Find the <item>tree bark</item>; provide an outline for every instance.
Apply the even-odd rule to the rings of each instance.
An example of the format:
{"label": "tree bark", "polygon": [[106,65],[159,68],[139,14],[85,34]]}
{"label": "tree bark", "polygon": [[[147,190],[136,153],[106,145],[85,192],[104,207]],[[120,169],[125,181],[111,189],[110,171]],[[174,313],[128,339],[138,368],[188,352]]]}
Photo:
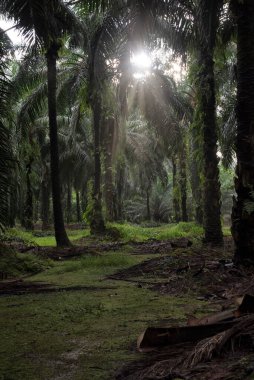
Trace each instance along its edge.
{"label": "tree bark", "polygon": [[114,142],[115,124],[115,120],[112,116],[105,121],[104,129],[105,127],[104,140],[104,152],[105,174],[105,192],[106,214],[106,218],[109,222],[114,220],[114,197],[113,174],[113,154]]}
{"label": "tree bark", "polygon": [[59,162],[58,139],[57,125],[56,102],[56,62],[58,57],[58,53],[59,45],[53,42],[48,50],[46,55],[47,61],[47,70],[48,92],[48,107],[49,125],[50,147],[51,169],[52,198],[53,202],[53,209],[54,221],[55,235],[57,246],[62,247],[71,246],[71,244],[66,233],[64,224],[62,208],[61,201],[60,178],[59,173]]}
{"label": "tree bark", "polygon": [[203,225],[203,194],[199,170],[198,171],[198,166],[195,160],[195,158],[192,158],[191,167],[190,172],[191,170],[191,180],[192,196],[193,196],[195,211],[194,209],[195,215],[195,220],[197,224]]}
{"label": "tree bark", "polygon": [[28,161],[26,165],[26,200],[24,214],[24,225],[27,231],[28,230],[32,230],[34,229],[33,218],[33,194],[30,177],[31,175],[32,167],[33,157],[30,156]]}
{"label": "tree bark", "polygon": [[9,192],[9,205],[8,209],[9,215],[9,221],[8,226],[12,228],[15,227],[15,221],[17,214],[17,190],[15,189],[10,189],[13,190]]}
{"label": "tree bark", "polygon": [[117,165],[117,170],[116,168],[117,176],[116,174],[117,180],[116,187],[117,191],[116,198],[117,207],[116,208],[117,216],[117,220],[122,220],[123,218],[123,192],[124,188],[125,172],[124,161],[121,159],[120,159]]}
{"label": "tree bark", "polygon": [[44,165],[42,178],[41,187],[41,209],[42,229],[43,231],[49,229],[49,220],[50,200],[50,187],[49,174],[47,165]]}
{"label": "tree bark", "polygon": [[177,182],[177,166],[176,159],[174,158],[172,158],[172,165],[173,183],[173,212],[174,220],[177,224],[180,220],[180,203],[179,199],[180,197],[179,190]]}
{"label": "tree bark", "polygon": [[150,221],[151,221],[151,217],[150,202],[150,196],[149,187],[146,191],[146,200],[147,216],[147,220]]}
{"label": "tree bark", "polygon": [[85,211],[87,207],[88,200],[87,199],[87,191],[88,193],[87,186],[88,188],[87,183],[87,181],[85,181],[82,187],[81,194],[81,207],[82,211]]}
{"label": "tree bark", "polygon": [[67,223],[70,223],[72,219],[72,188],[70,180],[68,180],[67,187],[67,206],[66,219]]}
{"label": "tree bark", "polygon": [[232,8],[236,19],[238,35],[237,40],[237,105],[236,109],[237,117],[237,129],[236,148],[237,162],[235,183],[236,197],[234,200],[232,214],[232,234],[236,245],[235,256],[235,261],[240,264],[245,264],[254,263],[254,4],[253,0],[247,0],[241,1],[234,0],[232,3]]}
{"label": "tree bark", "polygon": [[187,206],[187,176],[186,153],[185,149],[186,149],[185,145],[183,144],[180,155],[180,166],[179,164],[180,172],[180,185],[181,201],[181,205],[182,221],[186,222],[188,221]]}
{"label": "tree bark", "polygon": [[76,208],[77,218],[77,222],[80,223],[81,221],[81,214],[80,199],[80,195],[78,190],[76,190]]}
{"label": "tree bark", "polygon": [[92,103],[93,117],[94,147],[94,183],[93,202],[93,206],[90,225],[91,233],[96,234],[105,233],[105,226],[103,217],[102,212],[102,205],[101,182],[101,155],[100,132],[101,112],[102,112],[100,100],[95,96]]}
{"label": "tree bark", "polygon": [[204,170],[204,220],[205,238],[203,242],[218,246],[223,244],[223,236],[220,215],[221,217],[221,199],[218,164],[217,149],[217,143],[216,112],[215,89],[214,66],[213,58],[216,32],[218,20],[218,9],[220,0],[215,0],[211,3],[210,0],[199,0],[200,14],[200,21],[199,25],[200,35],[199,66],[200,67],[199,74],[199,110],[203,128],[203,135],[204,141],[203,148]]}

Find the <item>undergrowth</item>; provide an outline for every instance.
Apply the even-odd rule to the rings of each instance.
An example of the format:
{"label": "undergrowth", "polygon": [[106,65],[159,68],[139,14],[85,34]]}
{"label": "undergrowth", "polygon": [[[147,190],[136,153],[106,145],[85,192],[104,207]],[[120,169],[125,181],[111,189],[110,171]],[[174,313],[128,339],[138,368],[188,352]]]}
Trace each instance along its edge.
{"label": "undergrowth", "polygon": [[[103,240],[109,241],[118,240],[125,242],[133,241],[140,242],[152,239],[159,240],[163,240],[186,237],[194,239],[203,237],[204,232],[203,227],[193,222],[181,222],[177,224],[164,224],[159,226],[155,226],[152,223],[152,227],[126,223],[107,223],[107,229],[108,233],[107,235],[95,238],[103,243]],[[49,231],[43,232],[35,230],[34,232],[30,232],[14,228],[6,230],[4,237],[4,241],[14,241],[24,243],[29,245],[50,246],[56,246],[56,243],[53,231]],[[90,231],[88,227],[80,230],[67,230],[68,238],[75,244],[86,244],[84,239],[90,237]],[[223,227],[223,233],[226,237],[231,235],[229,227]]]}
{"label": "undergrowth", "polygon": [[186,237],[201,237],[203,234],[203,227],[198,225],[193,222],[185,223],[187,222],[181,222],[177,224],[165,224],[158,227],[142,227],[139,225],[133,225],[125,223],[123,224],[114,223],[110,224],[110,226],[119,230],[122,237],[124,241],[145,241],[149,239],[165,240],[168,239]]}
{"label": "undergrowth", "polygon": [[[13,229],[8,229],[5,233],[5,240],[11,240],[22,241],[26,244],[32,245],[47,246],[55,246],[56,244],[55,236],[53,231],[47,231],[45,234],[40,231],[25,231],[21,229],[11,228]],[[83,230],[69,230],[67,231],[69,239],[73,242],[79,239],[91,235],[88,229]]]}
{"label": "undergrowth", "polygon": [[0,278],[17,277],[15,276],[30,275],[35,274],[50,268],[53,264],[52,260],[41,258],[34,254],[24,253],[17,253],[14,249],[3,244],[0,244]]}
{"label": "undergrowth", "polygon": [[122,255],[118,253],[114,253],[110,254],[106,254],[104,257],[103,255],[97,256],[84,256],[79,260],[74,260],[66,262],[61,265],[51,269],[50,274],[60,274],[70,272],[76,272],[82,270],[89,270],[96,271],[100,272],[109,268],[116,268],[114,267],[120,268],[127,267],[136,264],[135,258],[126,255]]}

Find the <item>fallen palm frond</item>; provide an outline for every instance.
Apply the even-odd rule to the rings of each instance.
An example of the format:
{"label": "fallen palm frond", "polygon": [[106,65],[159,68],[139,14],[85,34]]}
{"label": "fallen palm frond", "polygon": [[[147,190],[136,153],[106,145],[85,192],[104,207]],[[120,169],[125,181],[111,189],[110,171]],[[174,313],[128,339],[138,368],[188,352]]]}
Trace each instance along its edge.
{"label": "fallen palm frond", "polygon": [[216,355],[219,355],[225,347],[226,345],[231,343],[231,348],[235,347],[234,346],[234,342],[244,336],[254,336],[254,316],[253,315],[240,318],[238,323],[229,329],[217,334],[211,338],[207,338],[199,342],[186,358],[184,359],[182,363],[185,368],[193,367],[199,363],[204,362],[209,360]]}

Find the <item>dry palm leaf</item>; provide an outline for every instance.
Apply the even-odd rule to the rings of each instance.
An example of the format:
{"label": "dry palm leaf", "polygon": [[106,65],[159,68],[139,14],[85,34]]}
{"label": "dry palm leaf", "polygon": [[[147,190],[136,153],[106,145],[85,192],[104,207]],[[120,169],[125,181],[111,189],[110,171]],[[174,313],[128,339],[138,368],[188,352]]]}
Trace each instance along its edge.
{"label": "dry palm leaf", "polygon": [[238,338],[242,335],[254,335],[254,315],[250,316],[247,316],[240,318],[238,323],[232,327],[227,330],[217,334],[210,338],[205,339],[199,342],[187,357],[182,363],[186,368],[193,367],[199,363],[209,360],[214,356],[220,354],[223,349],[227,343],[231,342],[232,345],[234,339]]}

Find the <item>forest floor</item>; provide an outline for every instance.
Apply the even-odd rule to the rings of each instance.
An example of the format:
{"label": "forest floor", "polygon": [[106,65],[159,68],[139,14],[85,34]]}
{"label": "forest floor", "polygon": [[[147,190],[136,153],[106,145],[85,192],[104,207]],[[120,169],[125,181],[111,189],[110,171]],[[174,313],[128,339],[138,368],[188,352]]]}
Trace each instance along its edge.
{"label": "forest floor", "polygon": [[[117,242],[93,239],[80,231],[72,231],[76,245],[71,251],[59,251],[53,248],[37,248],[38,240],[47,238],[40,235],[28,244],[29,250],[24,253],[24,248],[19,240],[15,242],[26,259],[26,264],[35,262],[27,258],[31,255],[44,264],[43,271],[33,275],[4,279],[0,283],[0,380],[61,380],[154,379],[229,379],[233,380],[246,379],[254,379],[254,355],[248,347],[226,351],[223,355],[209,362],[202,363],[189,371],[176,374],[169,374],[170,363],[191,349],[187,344],[174,348],[174,352],[165,350],[158,350],[149,354],[137,352],[136,345],[137,336],[149,326],[183,326],[189,318],[198,317],[232,307],[235,298],[246,293],[254,295],[254,276],[251,270],[236,269],[232,264],[232,240],[226,237],[224,249],[203,248],[200,242],[200,233],[194,232],[193,237],[186,226],[169,233],[169,226],[149,234],[147,230],[130,229],[128,236]],[[75,255],[67,256],[74,251]],[[190,247],[190,240],[194,242]]]}

